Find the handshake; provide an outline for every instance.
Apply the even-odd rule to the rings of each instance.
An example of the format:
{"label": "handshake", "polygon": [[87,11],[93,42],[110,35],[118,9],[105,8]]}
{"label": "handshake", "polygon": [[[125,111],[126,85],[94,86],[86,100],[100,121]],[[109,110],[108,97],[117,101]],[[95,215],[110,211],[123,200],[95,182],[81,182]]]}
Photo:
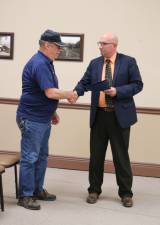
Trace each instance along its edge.
{"label": "handshake", "polygon": [[67,94],[67,99],[70,104],[75,104],[78,98],[78,95],[76,91],[68,91]]}

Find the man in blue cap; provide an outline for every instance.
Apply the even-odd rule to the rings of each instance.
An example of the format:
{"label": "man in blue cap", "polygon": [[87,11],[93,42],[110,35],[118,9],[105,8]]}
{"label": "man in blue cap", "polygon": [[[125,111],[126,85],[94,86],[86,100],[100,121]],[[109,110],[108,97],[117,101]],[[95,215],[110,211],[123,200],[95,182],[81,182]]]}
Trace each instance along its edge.
{"label": "man in blue cap", "polygon": [[19,199],[17,204],[28,209],[39,210],[40,206],[36,200],[55,201],[56,196],[47,192],[43,187],[48,155],[48,141],[50,134],[51,124],[59,124],[59,117],[56,111],[59,99],[68,99],[70,102],[75,97],[73,91],[63,91],[58,88],[58,80],[54,68],[53,61],[57,58],[60,53],[61,49],[64,45],[61,40],[60,34],[51,30],[46,30],[41,36],[39,42],[40,47],[38,52],[28,61],[24,68],[22,75],[22,93],[17,111],[17,123],[21,131],[22,136],[21,139],[21,157],[20,164],[19,187]]}

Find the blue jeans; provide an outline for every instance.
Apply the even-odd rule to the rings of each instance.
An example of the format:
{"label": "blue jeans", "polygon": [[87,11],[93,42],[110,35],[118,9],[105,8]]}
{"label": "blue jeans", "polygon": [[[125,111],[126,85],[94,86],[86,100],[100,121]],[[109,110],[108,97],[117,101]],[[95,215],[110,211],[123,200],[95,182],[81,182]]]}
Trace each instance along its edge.
{"label": "blue jeans", "polygon": [[19,183],[19,197],[29,196],[33,196],[35,192],[39,192],[43,190],[44,179],[47,165],[48,151],[48,140],[50,135],[51,127],[51,123],[44,123],[34,122],[27,120],[19,119],[18,117],[17,122],[19,129],[20,127],[21,133],[21,157],[20,162]]}

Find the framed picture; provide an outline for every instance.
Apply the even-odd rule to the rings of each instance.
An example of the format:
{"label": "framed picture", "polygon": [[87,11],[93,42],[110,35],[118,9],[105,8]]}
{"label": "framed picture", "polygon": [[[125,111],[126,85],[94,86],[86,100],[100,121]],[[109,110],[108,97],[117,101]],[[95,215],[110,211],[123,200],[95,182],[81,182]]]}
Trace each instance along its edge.
{"label": "framed picture", "polygon": [[57,59],[57,60],[74,61],[83,61],[83,57],[84,39],[84,34],[66,33],[61,33],[61,39],[66,45],[67,46],[63,47],[59,56]]}
{"label": "framed picture", "polygon": [[13,54],[14,38],[14,33],[0,32],[0,59],[13,59]]}

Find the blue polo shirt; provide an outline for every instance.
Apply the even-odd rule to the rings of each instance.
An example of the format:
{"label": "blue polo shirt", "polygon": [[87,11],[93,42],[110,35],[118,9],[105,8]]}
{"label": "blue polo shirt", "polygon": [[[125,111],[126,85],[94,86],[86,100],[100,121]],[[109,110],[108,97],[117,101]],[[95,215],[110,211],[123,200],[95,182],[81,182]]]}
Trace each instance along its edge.
{"label": "blue polo shirt", "polygon": [[54,70],[53,63],[49,58],[40,51],[38,51],[28,62],[25,66],[22,75],[22,93],[17,111],[17,117],[19,118],[28,119],[28,120],[42,123],[46,123],[50,121],[51,121],[52,114],[56,111],[58,103],[58,100],[54,100],[47,98],[44,92],[45,89],[50,88],[58,88],[58,81]]}

